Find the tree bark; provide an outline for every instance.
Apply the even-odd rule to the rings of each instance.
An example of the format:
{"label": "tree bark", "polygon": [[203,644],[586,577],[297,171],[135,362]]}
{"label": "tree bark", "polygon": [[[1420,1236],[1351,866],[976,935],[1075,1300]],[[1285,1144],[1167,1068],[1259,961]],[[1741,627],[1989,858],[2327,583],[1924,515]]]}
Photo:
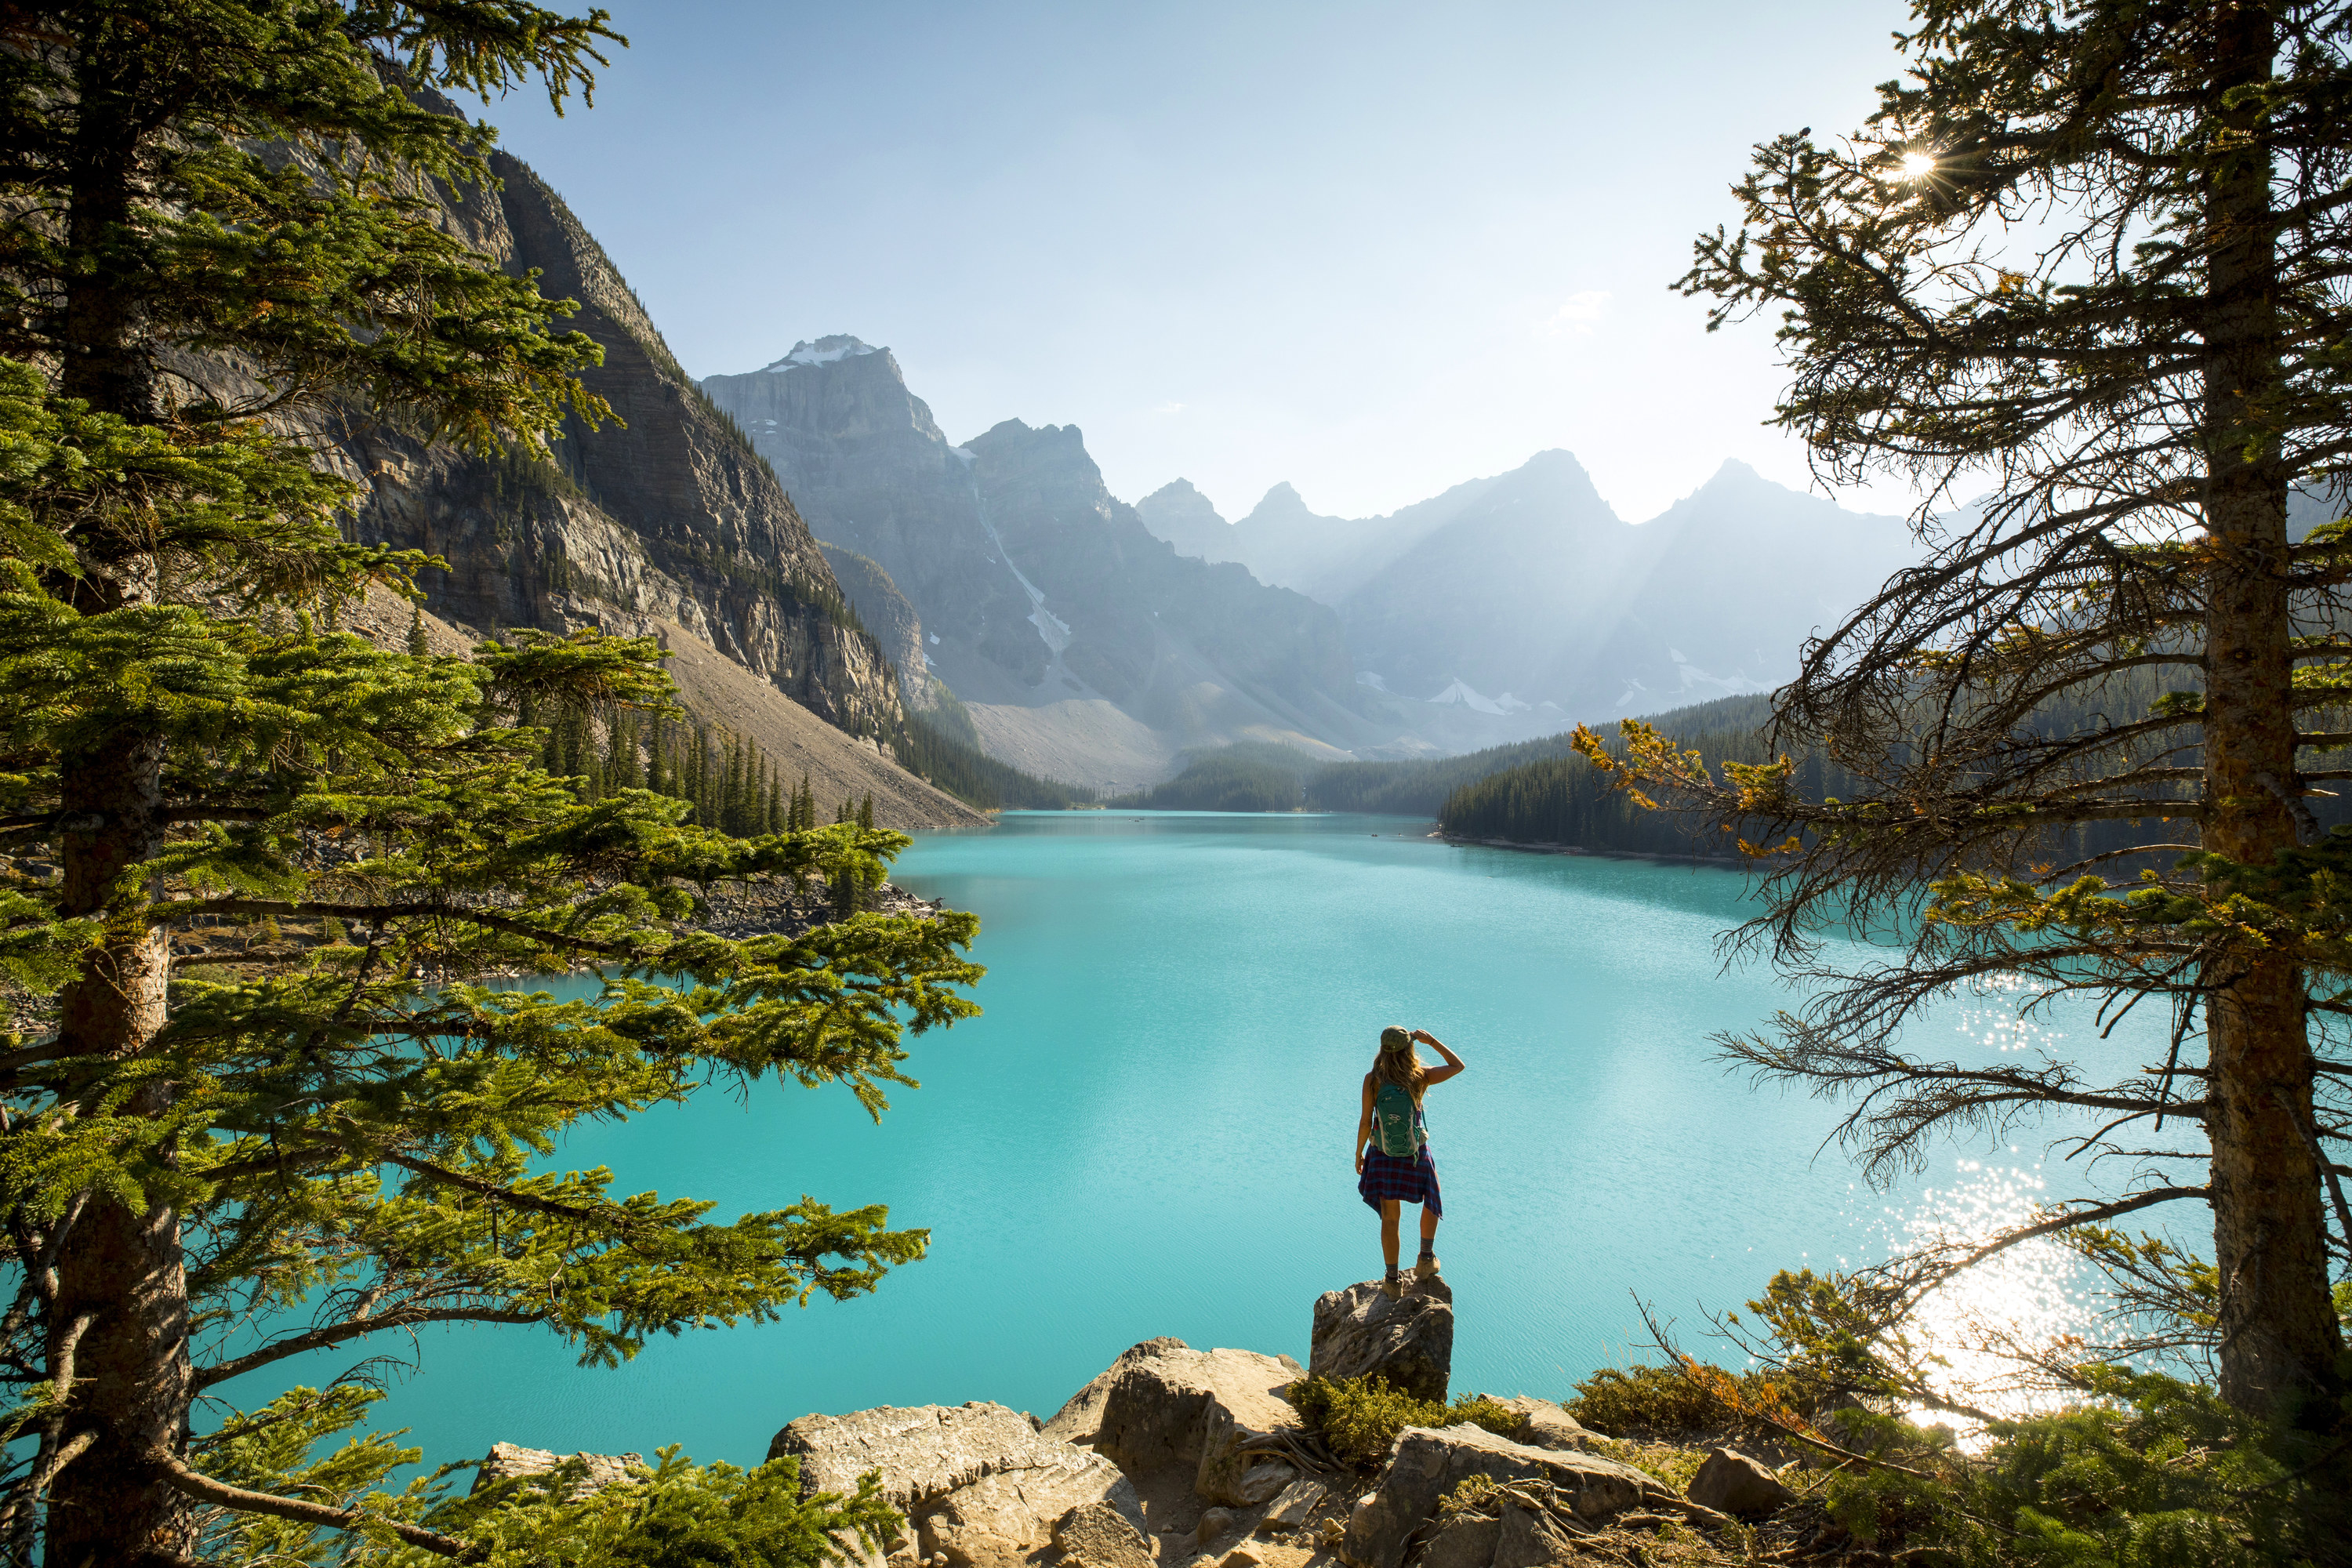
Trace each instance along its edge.
{"label": "tree bark", "polygon": [[[131,1207],[93,1193],[57,1264],[57,1294],[47,1311],[49,1368],[58,1372],[66,1328],[86,1314],[90,1322],[73,1349],[73,1382],[65,1397],[62,1441],[90,1434],[89,1448],[58,1473],[49,1490],[45,1560],[52,1564],[109,1563],[158,1552],[180,1553],[187,1544],[188,1506],[146,1462],[154,1450],[180,1451],[192,1390],[186,1286],[179,1216],[161,1203]],[[168,941],[145,920],[146,891],[133,869],[160,847],[163,741],[131,731],[65,765],[61,805],[83,825],[60,836],[65,915],[94,916],[109,922],[79,976],[60,994],[60,1037],[73,1053],[123,1060],[144,1051],[165,1023]],[[153,1117],[169,1106],[172,1088],[159,1083],[142,1089],[120,1112]]]}
{"label": "tree bark", "polygon": [[[2271,158],[2250,144],[2212,169],[2205,209],[2212,258],[2208,290],[2203,415],[2209,480],[2206,516],[2213,553],[2206,611],[2208,684],[2202,741],[2207,806],[2204,847],[2239,864],[2265,868],[2296,844],[2295,720],[2293,711],[2286,469],[2262,427],[2280,387]],[[2267,950],[2242,945],[2208,969],[2211,1188],[2221,1290],[2221,1392],[2238,1409],[2284,1415],[2330,1377],[2340,1338],[2328,1289],[2319,1174],[2305,1144],[2314,1076],[2302,973]],[[2257,4],[2216,8],[2212,95],[2269,77],[2275,47],[2270,16]],[[2251,110],[2224,109],[2233,131],[2259,132]]]}
{"label": "tree bark", "polygon": [[[182,1556],[193,1541],[191,1507],[153,1468],[152,1454],[183,1450],[192,1389],[188,1302],[180,1216],[163,1203],[129,1205],[93,1191],[58,1260],[56,1297],[47,1305],[47,1352],[53,1374],[69,1344],[73,1379],[64,1394],[60,1446],[88,1436],[89,1448],[58,1472],[47,1497],[45,1562],[61,1568]],[[145,918],[152,892],[135,869],[160,851],[167,825],[161,816],[165,738],[128,725],[60,759],[62,915],[105,922],[77,978],[60,992],[59,1039],[69,1054],[124,1061],[146,1051],[166,1021],[169,939]],[[89,264],[68,278],[60,305],[59,392],[138,424],[155,418],[152,365],[138,341],[137,291],[121,273],[121,238],[137,221],[145,38],[122,37],[117,14],[93,7],[77,41],[67,244]],[[73,599],[86,615],[152,603],[156,574],[146,540],[98,534],[79,542],[83,575]],[[174,1086],[148,1085],[110,1114],[153,1117],[169,1108]],[[89,1326],[72,1342],[69,1326],[87,1317]]]}

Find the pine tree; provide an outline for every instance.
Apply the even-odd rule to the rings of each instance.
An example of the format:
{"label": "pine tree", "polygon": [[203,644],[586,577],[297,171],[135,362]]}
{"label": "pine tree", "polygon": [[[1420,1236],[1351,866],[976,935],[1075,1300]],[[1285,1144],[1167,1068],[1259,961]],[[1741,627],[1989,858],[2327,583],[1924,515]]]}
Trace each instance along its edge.
{"label": "pine tree", "polygon": [[864,828],[870,829],[874,826],[872,796],[869,791],[861,798],[856,817],[857,825]]}
{"label": "pine tree", "polygon": [[649,721],[646,787],[653,793],[667,795],[675,794],[669,768],[667,752],[667,723],[656,717]]}
{"label": "pine tree", "polygon": [[412,608],[412,619],[406,640],[406,651],[413,657],[422,658],[429,654],[429,644],[425,629],[421,605],[414,605]]}
{"label": "pine tree", "polygon": [[[691,931],[695,887],[879,859],[906,842],[884,832],[747,844],[679,826],[677,810],[642,794],[587,806],[534,765],[546,737],[518,721],[676,711],[650,641],[514,632],[465,660],[420,658],[320,630],[373,579],[412,593],[425,558],[346,541],[337,526],[361,496],[261,416],[350,397],[477,452],[543,447],[567,409],[592,426],[604,411],[575,378],[596,353],[551,304],[448,232],[435,191],[484,198],[489,132],[414,104],[387,80],[495,95],[536,75],[556,100],[584,87],[605,26],[510,0],[453,5],[144,3],[16,5],[2,22],[0,286],[0,689],[6,689],[5,849],[58,864],[61,877],[8,889],[9,1040],[0,1058],[0,1207],[18,1289],[0,1325],[0,1378],[15,1385],[0,1539],[9,1561],[74,1564],[380,1558],[390,1543],[497,1564],[547,1560],[588,1505],[553,1493],[520,1513],[380,1489],[404,1453],[377,1434],[314,1462],[301,1449],[364,1418],[366,1384],[271,1394],[290,1357],[373,1344],[434,1321],[536,1324],[609,1365],[656,1333],[774,1316],[814,1289],[852,1297],[925,1246],[876,1206],[836,1213],[813,1202],[720,1224],[690,1201],[619,1200],[606,1178],[534,1170],[571,1124],[688,1094],[711,1077],[845,1083],[877,1113],[914,1030],[967,1016],[969,918],[822,929],[800,941],[730,942]],[[778,1532],[744,1557],[812,1562],[829,1530],[879,1523],[879,1500],[803,1505],[787,1478],[665,1468],[599,1537],[614,1561],[656,1561],[652,1503],[688,1492]],[[583,1014],[464,983],[490,970],[558,968],[586,957],[693,986],[614,992]],[[282,940],[229,977],[172,973],[175,936],[318,929],[331,919],[358,937],[352,948]],[[184,375],[224,353],[239,369],[208,402]]]}
{"label": "pine tree", "polygon": [[[2014,6],[1976,0],[1919,0],[1904,46],[1914,66],[1851,142],[1787,134],[1758,148],[1739,234],[1703,237],[1685,289],[1715,299],[1714,321],[1771,312],[1794,378],[1778,413],[1832,480],[1899,474],[1935,499],[1991,495],[1805,658],[1776,704],[1776,746],[1816,746],[1859,776],[1840,800],[1801,794],[1788,763],[1708,770],[1636,725],[1630,777],[1753,833],[1769,868],[1769,913],[1746,933],[1822,988],[1774,1034],[1727,1042],[1734,1061],[1856,1102],[1846,1127],[1877,1175],[1915,1163],[1936,1135],[2002,1130],[2045,1109],[2092,1112],[2084,1165],[2136,1177],[2113,1200],[2058,1206],[2030,1233],[2094,1226],[2167,1203],[2210,1205],[2217,1276],[2176,1279],[2183,1334],[2212,1349],[2224,1397],[2243,1412],[2282,1415],[2345,1384],[2327,1254],[2352,1255],[2339,1151],[2352,1139],[2352,1057],[2345,1040],[2352,831],[2320,832],[2305,797],[2347,771],[2308,760],[2346,744],[2352,668],[2338,590],[2352,578],[2352,530],[2331,523],[2297,543],[2287,527],[2291,492],[2336,493],[2352,469],[2352,384],[2342,376],[2352,237],[2342,218],[2352,152],[2340,106],[2352,81],[2338,5]],[[2145,999],[2170,1011],[2170,1051],[2116,1082],[2089,1081],[2076,1062],[1947,1061],[1906,1051],[1901,1028],[1923,1003],[1985,983],[2017,986],[2016,1002],[2088,994],[2110,1016]],[[1825,934],[1906,935],[1900,962],[1842,970]],[[2071,835],[2104,823],[2141,823],[2137,859],[2068,852]],[[2147,670],[2171,690],[2132,710],[2116,701]],[[2059,701],[2102,718],[2054,731],[2042,717]]]}

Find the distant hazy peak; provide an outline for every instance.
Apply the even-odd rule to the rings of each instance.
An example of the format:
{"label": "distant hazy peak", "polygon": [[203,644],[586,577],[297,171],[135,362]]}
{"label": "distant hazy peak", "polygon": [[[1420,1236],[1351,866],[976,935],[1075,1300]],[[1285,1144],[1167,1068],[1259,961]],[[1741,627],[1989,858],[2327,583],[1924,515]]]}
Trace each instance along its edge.
{"label": "distant hazy peak", "polygon": [[1290,482],[1282,480],[1269,489],[1244,522],[1257,525],[1336,521],[1323,518],[1312,511]]}
{"label": "distant hazy peak", "polygon": [[1230,526],[1215,510],[1213,503],[1187,479],[1180,477],[1136,503],[1139,510],[1161,509]]}
{"label": "distant hazy peak", "polygon": [[805,366],[825,364],[881,351],[852,336],[836,334],[823,337],[814,342],[801,341],[786,355],[763,368],[764,372],[780,374]]}

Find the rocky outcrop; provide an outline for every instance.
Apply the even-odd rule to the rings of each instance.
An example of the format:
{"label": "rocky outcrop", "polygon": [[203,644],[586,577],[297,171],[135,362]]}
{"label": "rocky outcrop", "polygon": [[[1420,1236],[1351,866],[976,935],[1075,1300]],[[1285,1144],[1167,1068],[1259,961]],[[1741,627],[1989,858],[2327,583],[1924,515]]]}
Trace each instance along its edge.
{"label": "rocky outcrop", "polygon": [[[1644,1472],[1580,1447],[1593,1439],[1558,1405],[1528,1397],[1505,1402],[1521,1416],[1520,1442],[1473,1426],[1404,1429],[1369,1489],[1323,1451],[1284,1395],[1304,1371],[1293,1359],[1234,1349],[1195,1350],[1171,1337],[1132,1345],[1043,1424],[994,1404],[882,1409],[796,1419],[777,1435],[770,1457],[798,1456],[804,1490],[850,1491],[870,1471],[910,1526],[888,1554],[892,1568],[1302,1568],[1332,1548],[1350,1568],[1402,1568],[1415,1548],[1414,1568],[1542,1568],[1569,1562],[1580,1540],[1615,1521],[1656,1526],[1660,1510],[1713,1528],[1729,1523]],[[1374,1343],[1402,1320],[1349,1310],[1351,1291],[1330,1292],[1318,1303],[1318,1340],[1351,1321],[1353,1343]],[[1456,1490],[1473,1476],[1496,1483],[1474,1493]],[[1451,1316],[1450,1294],[1425,1298]]]}
{"label": "rocky outcrop", "polygon": [[1451,1288],[1440,1278],[1414,1283],[1398,1298],[1390,1298],[1375,1279],[1324,1294],[1315,1304],[1308,1373],[1319,1378],[1375,1377],[1418,1399],[1440,1403],[1447,1399],[1454,1323]]}
{"label": "rocky outcrop", "polygon": [[486,1458],[478,1464],[471,1492],[478,1492],[521,1479],[547,1474],[568,1463],[578,1463],[584,1472],[570,1489],[571,1497],[584,1496],[631,1479],[631,1471],[643,1472],[648,1468],[641,1454],[608,1455],[582,1452],[567,1456],[501,1442],[493,1444]]}
{"label": "rocky outcrop", "polygon": [[940,1496],[994,1474],[1050,1465],[1066,1447],[1042,1436],[1026,1416],[1000,1405],[974,1402],[960,1406],[878,1407],[843,1415],[808,1415],[785,1425],[770,1443],[769,1459],[791,1457],[800,1460],[802,1491],[855,1492],[862,1474],[878,1471],[885,1498],[903,1511],[917,1500]]}
{"label": "rocky outcrop", "polygon": [[1558,1404],[1527,1396],[1517,1396],[1497,1401],[1522,1415],[1522,1425],[1510,1435],[1514,1440],[1531,1447],[1564,1451],[1591,1451],[1597,1438]]}
{"label": "rocky outcrop", "polygon": [[1305,1372],[1295,1360],[1239,1350],[1192,1351],[1179,1341],[1156,1341],[1126,1352],[1103,1391],[1092,1446],[1130,1473],[1182,1469],[1192,1473],[1196,1495],[1211,1503],[1253,1506],[1269,1501],[1297,1477],[1295,1469],[1276,1458],[1286,1442],[1303,1436],[1304,1426],[1282,1393]]}
{"label": "rocky outcrop", "polygon": [[[865,1473],[877,1472],[882,1494],[908,1521],[911,1538],[894,1544],[892,1558],[907,1553],[926,1563],[942,1556],[950,1568],[1009,1568],[1052,1543],[1055,1529],[1078,1510],[1101,1504],[1139,1531],[1143,1517],[1133,1487],[1110,1460],[1041,1433],[1027,1416],[999,1405],[972,1403],[961,1406],[880,1407],[843,1415],[812,1415],[789,1423],[772,1440],[767,1457],[798,1458],[803,1492],[854,1492]],[[1103,1531],[1081,1524],[1080,1534],[1099,1545]],[[1097,1568],[1120,1568],[1108,1560]]]}
{"label": "rocky outcrop", "polygon": [[[1401,1568],[1410,1539],[1435,1515],[1437,1504],[1468,1477],[1481,1475],[1504,1482],[1523,1481],[1540,1484],[1579,1520],[1601,1521],[1639,1506],[1647,1497],[1676,1504],[1681,1501],[1654,1478],[1630,1467],[1595,1456],[1529,1447],[1469,1425],[1437,1429],[1408,1428],[1400,1436],[1387,1468],[1369,1501],[1356,1510],[1339,1551],[1351,1568]],[[1465,1563],[1455,1568],[1488,1568],[1484,1563]],[[1466,1542],[1455,1547],[1457,1554],[1470,1550]],[[1503,1550],[1499,1531],[1495,1551]]]}
{"label": "rocky outcrop", "polygon": [[1146,1568],[1152,1559],[1149,1543],[1129,1518],[1107,1502],[1092,1502],[1073,1509],[1055,1521],[1050,1536],[1052,1545],[1064,1553],[1064,1563],[1088,1568]]}
{"label": "rocky outcrop", "polygon": [[1687,1489],[1690,1501],[1741,1519],[1753,1520],[1768,1517],[1795,1500],[1796,1494],[1763,1462],[1727,1447],[1717,1447],[1702,1464]]}

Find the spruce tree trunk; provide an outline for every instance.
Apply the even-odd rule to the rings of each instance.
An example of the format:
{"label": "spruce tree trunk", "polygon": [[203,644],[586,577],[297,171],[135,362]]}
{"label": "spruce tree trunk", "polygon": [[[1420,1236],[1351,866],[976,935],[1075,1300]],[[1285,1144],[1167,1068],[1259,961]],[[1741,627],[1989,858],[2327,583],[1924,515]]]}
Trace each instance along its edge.
{"label": "spruce tree trunk", "polygon": [[[185,1274],[179,1215],[161,1203],[131,1207],[91,1191],[60,1251],[47,1326],[48,1371],[61,1382],[70,1373],[56,1443],[91,1434],[94,1444],[58,1474],[47,1491],[44,1561],[54,1568],[123,1563],[183,1554],[192,1542],[187,1504],[156,1476],[151,1456],[182,1451],[192,1386]],[[151,891],[129,872],[162,847],[163,736],[126,728],[60,763],[62,916],[104,919],[107,928],[60,998],[60,1036],[75,1052],[124,1061],[142,1053],[165,1024],[169,941],[145,921]],[[64,312],[68,349],[59,361],[59,391],[136,423],[153,419],[152,382],[129,294],[107,268],[112,236],[133,220],[136,133],[126,103],[141,83],[110,75],[108,42],[96,32],[83,39],[74,187],[67,223],[70,245],[98,264],[68,283]],[[155,568],[141,540],[99,538],[85,542],[77,602],[85,613],[102,613],[153,601]],[[114,1113],[156,1117],[171,1104],[173,1085],[149,1086]]]}
{"label": "spruce tree trunk", "polygon": [[[89,1431],[96,1442],[57,1477],[48,1494],[46,1563],[58,1565],[128,1563],[152,1552],[179,1553],[187,1544],[184,1504],[154,1475],[150,1456],[181,1449],[190,1394],[187,1296],[178,1215],[160,1203],[131,1209],[102,1194],[91,1192],[58,1255],[56,1296],[47,1319],[48,1371],[61,1382],[70,1373],[58,1442]],[[163,743],[159,737],[131,732],[67,763],[61,805],[79,822],[60,836],[65,914],[102,918],[110,923],[78,979],[61,993],[60,1032],[74,1052],[121,1059],[139,1055],[164,1025],[169,943],[145,923],[146,889],[124,874],[158,849]],[[168,1107],[173,1089],[161,1083],[141,1091],[121,1112],[152,1117]]]}
{"label": "spruce tree trunk", "polygon": [[[2207,698],[2202,740],[2207,809],[2203,847],[2237,863],[2263,868],[2296,842],[2295,716],[2291,700],[2293,622],[2288,592],[2287,477],[2273,443],[2249,431],[2280,385],[2269,156],[2252,150],[2213,174],[2206,207],[2214,258],[2209,281],[2204,398],[2209,479],[2206,516],[2215,551],[2206,603]],[[2307,1142],[2314,1077],[2301,973],[2291,963],[2246,945],[2217,960],[2207,971],[2212,1205],[2221,1282],[2221,1394],[2240,1410],[2281,1415],[2329,1377],[2340,1338],[2327,1284],[2319,1176]],[[2268,77],[2274,47],[2268,15],[2247,4],[2216,11],[2214,94]]]}

